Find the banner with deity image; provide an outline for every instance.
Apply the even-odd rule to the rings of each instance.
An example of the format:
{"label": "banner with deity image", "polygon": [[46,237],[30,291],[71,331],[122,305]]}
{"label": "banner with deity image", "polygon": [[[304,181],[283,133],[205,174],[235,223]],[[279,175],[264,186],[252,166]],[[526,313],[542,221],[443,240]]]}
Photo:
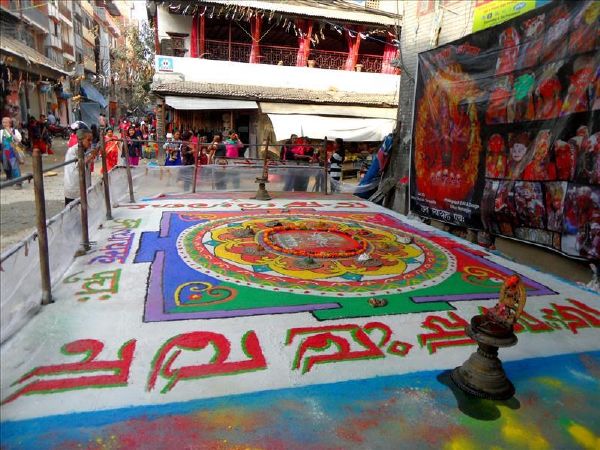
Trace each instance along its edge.
{"label": "banner with deity image", "polygon": [[465,37],[457,41],[420,54],[415,103],[411,165],[411,209],[420,215],[546,246],[571,256],[592,260],[600,258],[600,2],[589,1],[573,2],[559,0],[495,27]]}

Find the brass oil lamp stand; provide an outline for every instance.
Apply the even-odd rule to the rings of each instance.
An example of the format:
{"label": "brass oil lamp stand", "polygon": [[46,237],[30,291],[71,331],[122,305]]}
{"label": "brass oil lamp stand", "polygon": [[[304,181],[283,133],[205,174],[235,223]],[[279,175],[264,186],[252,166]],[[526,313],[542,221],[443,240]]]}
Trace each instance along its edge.
{"label": "brass oil lamp stand", "polygon": [[499,302],[484,314],[475,316],[471,319],[471,323],[466,328],[466,334],[477,342],[479,348],[461,366],[454,369],[450,375],[453,382],[464,392],[476,397],[493,400],[509,400],[515,393],[515,387],[508,378],[498,357],[498,349],[514,346],[518,341],[513,329],[515,323],[523,311],[526,300],[526,293],[525,288],[518,275],[512,275],[506,280],[501,289]]}
{"label": "brass oil lamp stand", "polygon": [[268,158],[269,138],[267,138],[264,154],[263,165],[263,172],[261,177],[257,177],[255,181],[259,186],[256,194],[254,199],[267,201],[272,199],[269,193],[266,189],[266,183],[268,183]]}

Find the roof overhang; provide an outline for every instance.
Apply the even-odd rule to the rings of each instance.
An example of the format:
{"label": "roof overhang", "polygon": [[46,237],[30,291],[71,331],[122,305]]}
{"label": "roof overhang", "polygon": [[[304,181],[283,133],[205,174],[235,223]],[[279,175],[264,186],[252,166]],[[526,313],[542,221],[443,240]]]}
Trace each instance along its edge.
{"label": "roof overhang", "polygon": [[275,87],[239,85],[215,83],[207,83],[183,81],[152,84],[152,93],[162,96],[184,96],[204,98],[213,98],[292,103],[299,104],[320,104],[385,107],[396,107],[398,103],[395,94],[375,94],[329,90],[329,91]]}
{"label": "roof overhang", "polygon": [[318,2],[310,0],[289,0],[285,1],[277,0],[245,0],[241,2],[237,0],[203,0],[199,1],[183,0],[156,0],[160,3],[173,7],[175,11],[182,13],[193,14],[199,6],[214,6],[242,8],[255,10],[261,12],[270,12],[301,17],[313,17],[348,23],[361,23],[382,26],[400,26],[401,16],[381,11],[367,10],[362,7],[345,2],[331,0],[327,2]]}
{"label": "roof overhang", "polygon": [[177,110],[220,110],[224,109],[228,110],[239,109],[258,109],[258,105],[255,101],[222,99],[212,98],[174,96],[166,95],[165,100],[167,105]]}
{"label": "roof overhang", "polygon": [[35,73],[37,72],[33,69],[38,65],[53,72],[63,75],[70,75],[70,73],[56,65],[53,61],[29,47],[25,44],[8,36],[3,36],[0,40],[0,51],[4,52],[11,55],[19,58],[23,60],[27,67],[22,69]]}
{"label": "roof overhang", "polygon": [[103,108],[107,108],[105,107],[109,105],[105,98],[90,82],[86,81],[82,81],[80,87],[84,95],[87,99],[99,104]]}

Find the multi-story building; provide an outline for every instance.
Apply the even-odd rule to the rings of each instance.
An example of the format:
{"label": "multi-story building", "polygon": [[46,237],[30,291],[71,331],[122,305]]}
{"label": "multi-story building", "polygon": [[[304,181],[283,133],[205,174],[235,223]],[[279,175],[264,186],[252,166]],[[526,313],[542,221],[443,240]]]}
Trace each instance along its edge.
{"label": "multi-story building", "polygon": [[130,5],[131,2],[104,0],[0,0],[0,21],[1,29],[0,50],[1,54],[0,69],[2,78],[1,93],[3,114],[9,114],[19,123],[27,121],[28,116],[38,117],[52,110],[64,124],[79,117],[92,123],[97,121],[99,112],[106,110],[111,89],[110,49],[116,47],[121,34],[119,22],[121,14],[117,5]]}
{"label": "multi-story building", "polygon": [[83,96],[81,101],[78,105],[78,113],[80,118],[86,122],[93,123],[97,122],[100,112],[110,115],[109,102],[111,93],[112,75],[110,65],[110,49],[116,46],[115,36],[119,36],[120,31],[112,16],[120,16],[120,11],[112,0],[79,0],[77,7],[79,14],[77,29],[81,28],[81,57],[83,64],[78,67],[76,78]]}
{"label": "multi-story building", "polygon": [[130,107],[130,103],[132,95],[132,86],[131,81],[128,75],[132,67],[131,62],[126,59],[120,58],[115,58],[114,52],[117,48],[122,54],[130,48],[132,42],[128,38],[128,28],[140,26],[134,16],[134,1],[123,0],[115,3],[121,15],[112,17],[112,23],[109,29],[111,33],[109,37],[111,52],[111,77],[109,111],[111,117],[119,117],[126,114]]}
{"label": "multi-story building", "polygon": [[343,1],[322,2],[311,0],[234,2],[222,0],[191,1],[160,0],[147,2],[150,19],[154,27],[157,52],[153,92],[166,106],[159,105],[159,133],[163,132],[162,123],[167,128],[189,128],[221,131],[235,128],[244,142],[258,144],[269,136],[271,141],[289,138],[291,133],[317,139],[342,137],[350,141],[378,141],[396,127],[398,89],[400,81],[399,71],[391,64],[397,56],[397,39],[400,16]]}
{"label": "multi-story building", "polygon": [[96,69],[95,47],[96,43],[94,18],[94,8],[89,0],[80,0],[76,6],[79,11],[79,22],[81,26],[81,46],[83,55],[83,73],[88,77],[96,74]]}
{"label": "multi-story building", "polygon": [[0,0],[0,63],[2,114],[11,116],[17,123],[26,122],[29,116],[37,117],[50,111],[55,111],[64,123],[70,119],[68,100],[70,96],[68,81],[69,67],[65,65],[64,53],[69,51],[69,47],[63,48],[63,39],[73,38],[61,38],[62,23],[64,16],[59,11],[55,1],[21,0]]}

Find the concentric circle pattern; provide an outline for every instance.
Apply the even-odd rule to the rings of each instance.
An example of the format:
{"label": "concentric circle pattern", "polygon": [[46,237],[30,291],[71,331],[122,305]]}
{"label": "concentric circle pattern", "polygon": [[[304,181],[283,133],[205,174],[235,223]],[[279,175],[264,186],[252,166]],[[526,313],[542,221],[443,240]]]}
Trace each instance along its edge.
{"label": "concentric circle pattern", "polygon": [[329,216],[325,219],[315,215],[300,214],[263,217],[251,216],[237,217],[233,223],[230,219],[213,220],[190,227],[179,235],[177,246],[180,257],[192,268],[226,282],[276,291],[337,297],[354,297],[364,295],[391,294],[439,284],[455,271],[456,259],[444,248],[419,236],[410,234],[402,230],[364,221],[342,219]]}

